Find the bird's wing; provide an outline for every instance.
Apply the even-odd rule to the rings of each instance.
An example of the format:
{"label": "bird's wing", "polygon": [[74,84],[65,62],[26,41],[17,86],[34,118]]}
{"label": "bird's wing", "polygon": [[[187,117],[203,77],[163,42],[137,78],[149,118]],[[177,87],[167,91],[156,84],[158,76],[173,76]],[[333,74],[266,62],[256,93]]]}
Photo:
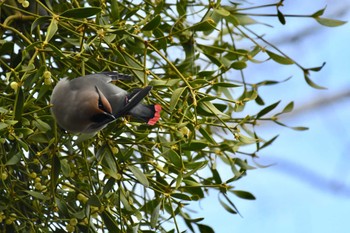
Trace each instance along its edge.
{"label": "bird's wing", "polygon": [[136,92],[133,92],[129,95],[126,97],[131,99],[127,99],[127,102],[125,106],[113,116],[116,118],[117,118],[126,114],[133,108],[143,100],[148,94],[152,88],[152,86],[148,86],[144,88],[135,93]]}
{"label": "bird's wing", "polygon": [[104,75],[110,77],[113,81],[120,80],[130,81],[134,78],[133,77],[132,75],[123,74],[113,71],[106,71],[104,72],[99,73],[96,75]]}

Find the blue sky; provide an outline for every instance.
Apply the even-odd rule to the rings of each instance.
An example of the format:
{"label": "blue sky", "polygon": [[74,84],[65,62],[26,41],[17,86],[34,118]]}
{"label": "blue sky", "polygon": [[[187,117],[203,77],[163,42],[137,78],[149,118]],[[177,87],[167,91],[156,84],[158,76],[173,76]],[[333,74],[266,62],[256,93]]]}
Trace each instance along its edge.
{"label": "blue sky", "polygon": [[[341,233],[349,232],[350,226],[350,149],[350,102],[349,97],[318,107],[300,111],[296,114],[291,114],[282,121],[288,125],[310,127],[308,131],[295,131],[272,124],[262,125],[259,132],[269,138],[279,133],[280,137],[268,148],[260,153],[260,163],[265,164],[277,163],[274,166],[249,172],[247,176],[235,184],[237,189],[246,190],[254,194],[258,200],[248,201],[236,198],[234,200],[243,217],[227,213],[219,204],[215,193],[211,193],[210,197],[198,203],[191,205],[199,211],[198,216],[206,216],[204,223],[210,225],[219,233],[234,232],[238,233],[263,232],[275,233],[280,232],[287,233],[334,232]],[[325,90],[317,90],[310,87],[303,81],[302,73],[294,66],[282,67],[269,62],[262,65],[248,67],[246,75],[266,77],[280,79],[293,75],[292,79],[286,83],[272,88],[266,88],[265,100],[268,104],[282,99],[281,107],[294,100],[297,109],[346,91],[350,90],[350,61],[347,55],[350,53],[350,24],[334,28],[323,27],[311,19],[299,19],[287,18],[287,23],[284,27],[278,23],[277,19],[267,18],[256,18],[257,20],[273,24],[274,28],[265,28],[260,26],[262,31],[267,30],[267,38],[280,44],[280,48],[298,62],[306,67],[316,67],[327,61],[326,65],[321,72],[313,73],[311,77],[315,82],[328,88]],[[333,0],[325,1],[316,1],[286,0],[282,9],[282,13],[308,14],[312,13],[328,5],[324,17],[348,20],[350,15],[349,11],[344,15],[336,16],[340,9],[349,9],[350,1]],[[311,32],[295,42],[283,42],[294,35],[307,32]]]}

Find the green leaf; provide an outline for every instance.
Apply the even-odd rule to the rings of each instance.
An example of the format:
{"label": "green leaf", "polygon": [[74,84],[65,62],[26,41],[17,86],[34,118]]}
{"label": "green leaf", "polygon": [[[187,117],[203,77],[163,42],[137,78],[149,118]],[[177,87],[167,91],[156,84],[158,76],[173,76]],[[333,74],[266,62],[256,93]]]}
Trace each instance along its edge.
{"label": "green leaf", "polygon": [[277,14],[278,18],[282,25],[285,25],[286,23],[285,17],[284,16],[277,7]]}
{"label": "green leaf", "polygon": [[243,143],[245,144],[249,144],[256,143],[257,141],[257,139],[245,136],[241,134],[239,134],[238,140]]}
{"label": "green leaf", "polygon": [[146,187],[149,187],[149,183],[147,178],[143,172],[138,168],[136,166],[130,165],[128,167],[129,169],[134,175],[137,180]]}
{"label": "green leaf", "polygon": [[193,200],[191,198],[191,197],[185,194],[181,193],[172,193],[171,196],[172,197],[182,200],[189,201]]}
{"label": "green leaf", "polygon": [[120,12],[119,14],[120,10],[118,0],[112,0],[111,3],[110,11],[111,10],[110,16],[113,20],[114,21],[118,20],[119,18],[120,20]]}
{"label": "green leaf", "polygon": [[249,16],[247,15],[235,15],[235,20],[237,20],[239,25],[243,25],[242,26],[246,25],[257,24],[258,22]]}
{"label": "green leaf", "polygon": [[46,201],[48,201],[50,198],[39,192],[35,191],[28,190],[24,190],[24,191],[35,198]]}
{"label": "green leaf", "polygon": [[299,126],[295,127],[291,127],[284,124],[278,121],[274,121],[275,123],[285,127],[287,127],[294,130],[299,131],[304,131],[310,129],[307,127]]}
{"label": "green leaf", "polygon": [[226,211],[232,214],[237,214],[238,212],[234,209],[236,208],[232,208],[229,206],[223,201],[219,198],[219,201],[222,206],[223,206]]}
{"label": "green leaf", "polygon": [[213,115],[213,114],[219,117],[220,116],[222,118],[231,118],[228,115],[222,112],[212,103],[208,101],[203,101],[199,102],[198,106],[207,113],[211,114],[209,115]]}
{"label": "green leaf", "polygon": [[188,28],[188,30],[201,31],[207,31],[211,30],[216,29],[216,25],[214,21],[211,19],[207,19],[203,21],[195,24],[192,26]]}
{"label": "green leaf", "polygon": [[216,170],[218,169],[214,169],[213,168],[209,169],[211,170],[214,180],[216,184],[222,184],[222,180],[218,171]]}
{"label": "green leaf", "polygon": [[160,212],[161,203],[159,200],[159,202],[152,212],[151,217],[151,226],[152,228],[156,228],[156,224],[157,225]]}
{"label": "green leaf", "polygon": [[197,224],[198,227],[200,231],[200,233],[215,233],[215,232],[210,226],[202,224]]}
{"label": "green leaf", "polygon": [[141,30],[144,31],[151,31],[158,27],[160,25],[161,21],[161,17],[160,15],[156,15],[153,19],[144,26]]}
{"label": "green leaf", "polygon": [[101,12],[101,8],[97,7],[81,7],[83,8],[79,8],[69,9],[62,13],[60,16],[70,18],[76,18],[78,19],[90,17],[95,15]]}
{"label": "green leaf", "polygon": [[161,80],[154,79],[149,82],[150,87],[151,86],[156,87],[173,87],[182,79],[170,79],[166,80],[160,79]]}
{"label": "green leaf", "polygon": [[14,105],[14,120],[19,121],[21,121],[23,111],[24,101],[24,96],[22,88],[19,87],[17,90],[17,93]]}
{"label": "green leaf", "polygon": [[312,71],[317,72],[321,70],[326,64],[326,62],[322,62],[324,63],[320,66],[306,69],[309,71]]}
{"label": "green leaf", "polygon": [[104,210],[100,215],[103,221],[109,232],[121,232],[118,225],[119,225],[116,221],[114,216],[108,211],[106,210]]}
{"label": "green leaf", "polygon": [[347,21],[337,20],[326,18],[316,17],[315,20],[320,24],[324,26],[331,27],[335,27],[343,25],[346,23],[347,23]]}
{"label": "green leaf", "polygon": [[224,82],[221,82],[213,84],[213,87],[223,87],[230,88],[241,87],[241,85],[232,83]]}
{"label": "green leaf", "polygon": [[258,119],[265,115],[277,107],[280,102],[279,100],[278,102],[277,102],[266,107],[259,112],[256,117]]}
{"label": "green leaf", "polygon": [[50,25],[48,26],[47,33],[45,40],[45,43],[48,44],[49,42],[56,33],[58,29],[58,21],[54,18],[52,18],[51,21]]}
{"label": "green leaf", "polygon": [[52,161],[51,166],[52,164],[51,175],[51,183],[52,191],[56,190],[56,186],[58,182],[59,178],[59,176],[61,169],[61,165],[60,160],[57,155],[58,154],[54,154],[52,157]]}
{"label": "green leaf", "polygon": [[32,123],[42,132],[46,132],[51,130],[51,129],[50,125],[38,118]]}
{"label": "green leaf", "polygon": [[315,83],[309,78],[308,74],[305,73],[304,76],[304,78],[308,85],[316,89],[328,89]]}
{"label": "green leaf", "polygon": [[203,149],[207,147],[208,145],[208,144],[205,140],[204,142],[199,140],[192,140],[191,142],[187,144],[183,144],[182,147],[183,150],[198,151]]}
{"label": "green leaf", "polygon": [[8,127],[8,124],[4,123],[5,122],[0,122],[0,131]]}
{"label": "green leaf", "polygon": [[311,15],[311,16],[315,18],[323,15],[325,10],[326,10],[326,7],[324,7],[324,8],[317,11]]}
{"label": "green leaf", "polygon": [[207,165],[208,162],[207,161],[204,161],[200,162],[187,162],[185,165],[185,166],[188,171],[184,176],[184,178],[188,177],[195,173],[199,170],[203,168]]}
{"label": "green leaf", "polygon": [[271,139],[263,144],[262,146],[257,149],[260,150],[268,146],[273,143],[275,139],[278,139],[276,138],[280,135],[277,135]]}
{"label": "green leaf", "polygon": [[22,158],[22,154],[19,152],[14,155],[7,161],[5,165],[9,166],[10,165],[14,165],[18,163],[21,159]]}
{"label": "green leaf", "polygon": [[208,133],[204,128],[200,127],[199,130],[199,131],[206,140],[210,143],[215,145],[216,143],[214,139],[212,138],[211,134]]}
{"label": "green leaf", "polygon": [[232,193],[233,193],[237,196],[243,199],[251,200],[255,200],[256,199],[254,195],[248,192],[239,190],[233,190]]}
{"label": "green leaf", "polygon": [[224,16],[229,16],[230,14],[230,12],[224,8],[220,7],[215,9],[214,8],[214,12],[220,15],[226,17]]}
{"label": "green leaf", "polygon": [[309,129],[308,127],[298,126],[296,127],[288,127],[290,128],[297,131],[305,131]]}
{"label": "green leaf", "polygon": [[181,169],[184,167],[182,159],[180,155],[175,151],[170,149],[171,150],[166,151],[164,154],[165,157],[169,159],[168,160],[178,168]]}
{"label": "green leaf", "polygon": [[97,207],[101,207],[101,203],[102,204],[98,197],[99,196],[93,195],[89,198],[89,199],[87,203],[90,205]]}
{"label": "green leaf", "polygon": [[[239,211],[238,210],[234,204],[228,197],[226,193],[221,193],[225,198],[232,208],[233,208],[234,212],[238,213],[240,215]],[[220,197],[219,195],[219,199],[220,201]]]}
{"label": "green leaf", "polygon": [[242,61],[235,61],[237,62],[233,62],[230,67],[237,70],[242,70],[246,68],[247,66],[246,62]]}
{"label": "green leaf", "polygon": [[169,109],[171,113],[174,110],[179,100],[180,100],[183,93],[187,87],[182,87],[177,89],[173,92],[173,93],[169,103],[170,107]]}
{"label": "green leaf", "polygon": [[292,111],[294,107],[294,103],[292,100],[290,103],[286,105],[284,109],[283,108],[282,113],[287,113]]}
{"label": "green leaf", "polygon": [[48,16],[41,16],[43,17],[39,17],[35,19],[31,26],[31,30],[32,34],[33,32],[37,27],[37,26],[44,25],[49,22],[49,20],[52,18]]}
{"label": "green leaf", "polygon": [[272,52],[273,51],[266,50],[267,53],[271,59],[278,63],[285,65],[289,65],[294,64],[294,61],[293,61],[289,58],[282,56]]}
{"label": "green leaf", "polygon": [[111,190],[112,190],[113,187],[115,183],[115,179],[112,177],[110,178],[109,178],[105,185],[104,184],[102,196],[104,196]]}
{"label": "green leaf", "polygon": [[60,162],[61,166],[61,170],[64,176],[68,178],[69,177],[70,177],[71,172],[71,168],[67,160],[68,159],[62,159]]}

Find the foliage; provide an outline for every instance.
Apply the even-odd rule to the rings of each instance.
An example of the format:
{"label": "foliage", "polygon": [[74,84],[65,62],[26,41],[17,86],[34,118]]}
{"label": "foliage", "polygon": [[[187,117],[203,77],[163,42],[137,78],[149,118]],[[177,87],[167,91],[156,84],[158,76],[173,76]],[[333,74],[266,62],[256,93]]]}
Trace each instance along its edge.
{"label": "foliage", "polygon": [[[233,214],[239,213],[233,202],[234,197],[256,199],[251,193],[234,188],[235,181],[245,176],[253,167],[247,161],[258,156],[257,152],[271,144],[278,136],[265,140],[255,130],[260,121],[271,121],[283,125],[278,119],[279,115],[293,110],[293,101],[272,115],[279,103],[265,103],[259,91],[261,87],[278,84],[283,81],[269,80],[254,80],[243,75],[251,63],[263,63],[269,60],[285,65],[295,65],[300,68],[308,84],[316,88],[321,88],[309,78],[309,71],[318,71],[323,67],[305,68],[253,31],[250,25],[259,23],[252,16],[260,16],[249,12],[263,8],[272,9],[274,17],[285,25],[287,17],[300,17],[313,18],[322,25],[337,26],[345,22],[323,18],[324,9],[310,15],[284,15],[281,11],[283,1],[272,4],[248,7],[238,1],[223,6],[220,1],[205,3],[184,0],[172,1],[78,1],[1,1],[0,94],[0,198],[0,227],[2,231],[79,232],[180,232],[179,220],[183,219],[190,231],[213,232],[212,228],[201,223],[202,218],[191,218],[191,212],[185,207],[190,203],[204,199],[210,190],[217,190],[219,202],[224,209]],[[162,104],[163,110],[161,122],[152,128],[126,118],[119,119],[93,137],[84,135],[72,135],[57,127],[50,113],[50,95],[53,87],[59,79],[67,76],[71,78],[83,75],[107,70],[133,74],[136,79],[130,83],[117,83],[127,89],[150,85],[154,87],[151,96],[147,101]],[[217,169],[218,162],[231,174],[229,179],[223,181],[222,170]],[[249,104],[256,104],[258,111],[246,113],[244,108]],[[243,46],[243,41],[250,42],[249,46]],[[306,128],[296,127],[300,131]]]}

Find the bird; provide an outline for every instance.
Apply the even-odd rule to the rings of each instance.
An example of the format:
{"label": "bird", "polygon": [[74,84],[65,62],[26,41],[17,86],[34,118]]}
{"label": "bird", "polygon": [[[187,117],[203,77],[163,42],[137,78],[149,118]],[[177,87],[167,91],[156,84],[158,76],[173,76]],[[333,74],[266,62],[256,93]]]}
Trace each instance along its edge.
{"label": "bird", "polygon": [[161,105],[157,104],[151,105],[146,105],[142,103],[143,98],[148,95],[153,86],[148,86],[128,92],[110,82],[114,80],[123,79],[129,79],[133,76],[118,73],[118,72],[111,71],[81,76],[70,80],[66,78],[61,79],[56,85],[52,91],[51,100],[52,105],[51,112],[59,126],[65,130],[72,133],[81,133],[88,134],[95,133],[105,127],[116,119],[128,115],[141,121],[145,122],[149,125],[155,125],[160,118]]}

